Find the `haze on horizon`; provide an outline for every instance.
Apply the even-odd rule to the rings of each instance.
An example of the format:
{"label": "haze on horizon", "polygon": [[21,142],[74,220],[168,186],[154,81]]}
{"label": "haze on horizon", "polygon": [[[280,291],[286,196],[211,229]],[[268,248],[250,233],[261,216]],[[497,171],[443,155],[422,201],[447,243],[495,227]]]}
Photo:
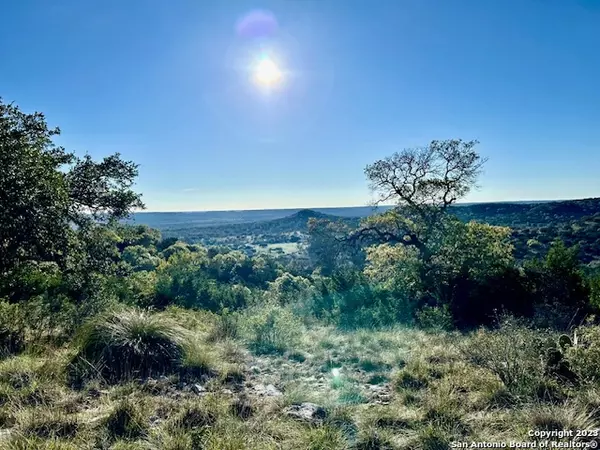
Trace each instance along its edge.
{"label": "haze on horizon", "polygon": [[459,138],[480,140],[479,152],[489,158],[478,189],[465,202],[568,199],[600,196],[600,126],[600,58],[600,3],[592,0],[507,0],[503,2],[483,2],[475,0],[359,0],[231,2],[181,0],[176,2],[110,0],[97,4],[67,0],[24,0],[4,5],[5,24],[0,30],[1,94],[27,111],[44,111],[49,123],[63,129],[59,142],[69,150],[100,157],[116,151],[141,165],[138,186],[149,211],[190,211],[364,206],[371,200],[363,172],[364,166],[403,148],[425,145],[433,139]]}

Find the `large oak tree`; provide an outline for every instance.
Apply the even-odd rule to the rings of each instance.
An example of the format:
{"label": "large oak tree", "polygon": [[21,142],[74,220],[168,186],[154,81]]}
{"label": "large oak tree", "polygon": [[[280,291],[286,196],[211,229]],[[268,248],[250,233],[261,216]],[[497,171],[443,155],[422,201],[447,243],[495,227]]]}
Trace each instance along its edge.
{"label": "large oak tree", "polygon": [[[59,128],[49,128],[43,113],[25,113],[13,104],[3,102],[0,97],[0,297],[17,288],[14,282],[18,270],[29,264],[52,263],[62,270],[69,266],[69,259],[79,252],[94,249],[100,251],[103,247],[98,243],[99,229],[105,224],[127,217],[133,209],[144,207],[139,194],[131,189],[138,172],[138,166],[122,159],[119,154],[109,156],[96,163],[89,155],[80,158],[53,143],[53,139],[60,134]],[[92,261],[101,262],[102,255],[85,254],[85,261],[71,262],[71,266]]]}

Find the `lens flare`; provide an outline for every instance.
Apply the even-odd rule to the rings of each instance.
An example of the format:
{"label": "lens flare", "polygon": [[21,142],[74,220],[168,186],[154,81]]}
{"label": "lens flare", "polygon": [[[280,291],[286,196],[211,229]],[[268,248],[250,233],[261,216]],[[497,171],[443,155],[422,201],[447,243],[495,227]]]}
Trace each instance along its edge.
{"label": "lens flare", "polygon": [[265,86],[273,86],[277,84],[281,81],[282,77],[282,73],[276,63],[269,58],[262,58],[258,63],[255,68],[254,73],[254,78],[256,82],[260,85]]}
{"label": "lens flare", "polygon": [[276,18],[272,12],[264,10],[254,10],[241,17],[236,24],[236,32],[240,37],[254,39],[272,38],[278,31],[278,24]]}

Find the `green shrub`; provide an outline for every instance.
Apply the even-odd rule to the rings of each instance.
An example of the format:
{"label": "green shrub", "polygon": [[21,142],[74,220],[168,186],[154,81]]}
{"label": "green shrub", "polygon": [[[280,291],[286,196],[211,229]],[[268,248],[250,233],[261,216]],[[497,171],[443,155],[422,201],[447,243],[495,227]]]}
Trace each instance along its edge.
{"label": "green shrub", "polygon": [[427,330],[437,331],[450,330],[453,328],[453,322],[452,315],[447,305],[440,307],[436,306],[434,307],[426,306],[416,313],[417,322],[420,327]]}
{"label": "green shrub", "polygon": [[577,339],[577,344],[567,348],[566,353],[566,358],[569,362],[572,369],[582,381],[593,383],[597,383],[600,379],[600,326],[584,326],[578,328],[575,332]]}
{"label": "green shrub", "polygon": [[78,314],[77,307],[63,295],[58,294],[53,296],[40,295],[18,303],[11,303],[0,301],[0,357],[18,353],[24,350],[26,345],[62,341],[68,336],[77,320]]}
{"label": "green shrub", "polygon": [[220,341],[228,339],[235,339],[239,337],[240,333],[240,324],[239,315],[235,312],[231,312],[227,309],[224,309],[221,314],[217,317],[212,331],[209,337],[213,341]]}
{"label": "green shrub", "polygon": [[124,310],[105,314],[84,326],[78,337],[79,351],[73,363],[74,369],[81,369],[85,372],[90,368],[94,368],[102,377],[111,382],[138,377],[149,377],[174,372],[180,367],[184,358],[186,340],[185,330],[165,317],[137,310]]}
{"label": "green shrub", "polygon": [[278,353],[282,353],[289,349],[293,349],[299,342],[302,334],[302,323],[293,313],[286,308],[276,305],[269,304],[253,309],[246,318],[246,326],[250,349],[259,354]]}
{"label": "green shrub", "polygon": [[26,319],[23,311],[18,304],[10,304],[6,302],[0,302],[0,357],[16,354],[20,352],[24,349],[26,336]]}
{"label": "green shrub", "polygon": [[401,292],[394,292],[376,285],[362,284],[353,287],[347,291],[333,293],[333,301],[338,312],[337,322],[340,327],[352,329],[359,328],[375,328],[388,326],[398,323],[408,324],[412,322],[414,311],[414,303]]}
{"label": "green shrub", "polygon": [[472,363],[486,368],[499,377],[510,393],[520,398],[535,397],[544,381],[544,365],[540,357],[553,342],[550,335],[542,331],[535,330],[520,326],[512,321],[507,321],[497,330],[480,330],[474,333],[468,341],[463,344],[461,348],[463,353]]}

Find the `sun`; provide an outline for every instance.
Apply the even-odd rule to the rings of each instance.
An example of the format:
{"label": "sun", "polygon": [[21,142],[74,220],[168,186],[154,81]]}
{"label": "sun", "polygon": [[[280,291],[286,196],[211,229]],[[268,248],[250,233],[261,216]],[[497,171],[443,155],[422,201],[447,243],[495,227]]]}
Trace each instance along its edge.
{"label": "sun", "polygon": [[257,84],[268,87],[277,85],[281,81],[282,77],[282,72],[274,61],[268,58],[262,58],[258,63],[255,68],[254,73],[254,78]]}

